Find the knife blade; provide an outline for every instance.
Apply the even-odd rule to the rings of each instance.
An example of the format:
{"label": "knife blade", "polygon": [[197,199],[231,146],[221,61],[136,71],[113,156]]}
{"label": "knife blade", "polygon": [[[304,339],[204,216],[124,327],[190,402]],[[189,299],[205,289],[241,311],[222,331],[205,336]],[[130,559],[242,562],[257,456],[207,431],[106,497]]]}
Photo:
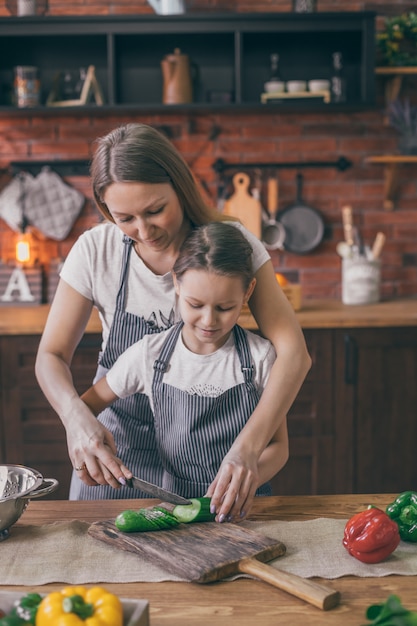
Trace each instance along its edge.
{"label": "knife blade", "polygon": [[136,477],[132,477],[132,478],[126,481],[126,485],[131,488],[135,489],[139,489],[164,501],[174,504],[178,504],[187,505],[191,504],[191,501],[179,495],[166,490],[156,485]]}

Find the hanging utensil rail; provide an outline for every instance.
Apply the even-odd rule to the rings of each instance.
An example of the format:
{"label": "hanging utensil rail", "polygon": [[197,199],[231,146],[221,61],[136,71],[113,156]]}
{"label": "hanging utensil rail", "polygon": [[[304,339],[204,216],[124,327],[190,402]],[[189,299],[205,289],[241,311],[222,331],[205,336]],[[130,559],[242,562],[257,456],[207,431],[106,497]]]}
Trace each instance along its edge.
{"label": "hanging utensil rail", "polygon": [[335,161],[315,161],[293,162],[289,162],[249,163],[227,163],[221,158],[217,159],[212,165],[214,171],[220,174],[227,170],[237,168],[243,169],[252,168],[258,168],[262,169],[271,168],[277,168],[281,169],[288,168],[330,168],[335,168],[342,172],[346,170],[352,166],[352,162],[342,155]]}

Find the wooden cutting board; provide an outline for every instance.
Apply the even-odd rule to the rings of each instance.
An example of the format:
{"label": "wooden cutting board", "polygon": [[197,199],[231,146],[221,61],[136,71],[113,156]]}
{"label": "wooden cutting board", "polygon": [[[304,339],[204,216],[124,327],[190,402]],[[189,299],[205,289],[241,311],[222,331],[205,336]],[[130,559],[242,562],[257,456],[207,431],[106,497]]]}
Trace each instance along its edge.
{"label": "wooden cutting board", "polygon": [[239,172],[233,176],[233,181],[234,191],[231,197],[224,203],[223,214],[238,218],[246,228],[260,239],[261,238],[262,216],[262,209],[260,201],[253,197],[249,191],[250,178],[245,172]]}
{"label": "wooden cutting board", "polygon": [[182,524],[174,529],[150,532],[124,533],[118,530],[112,520],[93,523],[89,528],[88,534],[115,547],[138,554],[145,559],[157,564],[163,569],[191,582],[208,583],[241,573],[249,574],[296,596],[324,610],[331,609],[339,603],[340,594],[333,589],[276,569],[265,563],[285,554],[286,549],[283,543],[236,524],[221,524],[213,522],[186,524]]}

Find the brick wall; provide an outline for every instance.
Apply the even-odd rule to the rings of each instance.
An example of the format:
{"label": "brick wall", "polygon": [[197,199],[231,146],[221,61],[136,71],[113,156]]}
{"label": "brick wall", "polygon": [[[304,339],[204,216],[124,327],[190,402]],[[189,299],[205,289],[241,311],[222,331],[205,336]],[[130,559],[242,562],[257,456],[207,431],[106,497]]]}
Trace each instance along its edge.
{"label": "brick wall", "polygon": [[[233,114],[178,116],[121,115],[51,116],[0,116],[0,168],[6,168],[10,161],[37,159],[89,159],[94,139],[120,124],[129,121],[141,121],[157,125],[168,125],[174,130],[173,141],[191,165],[206,191],[207,199],[216,203],[217,180],[211,164],[219,157],[228,162],[301,161],[321,159],[331,161],[342,155],[353,162],[353,167],[342,173],[334,169],[303,169],[304,179],[303,200],[321,211],[326,223],[326,236],[320,247],[310,254],[302,256],[281,252],[272,252],[275,268],[298,270],[305,298],[340,298],[340,260],[335,251],[336,243],[342,239],[341,208],[344,204],[352,204],[355,223],[359,226],[366,242],[371,243],[378,229],[385,232],[388,239],[383,252],[382,285],[383,297],[408,296],[417,293],[417,165],[402,165],[395,211],[383,210],[384,190],[384,168],[379,165],[365,164],[366,156],[395,152],[397,143],[396,131],[384,125],[383,78],[377,78],[378,110],[348,114]],[[93,14],[148,13],[153,11],[145,1],[89,0],[49,0],[49,14]],[[36,257],[48,269],[49,259],[64,257],[78,235],[99,220],[99,215],[90,198],[68,237],[64,242],[49,241],[34,231]],[[187,10],[291,11],[291,2],[282,0],[228,0],[187,0]],[[279,207],[283,208],[295,201],[295,170],[285,169],[277,171],[279,181]],[[411,4],[397,0],[395,4],[381,0],[377,3],[349,2],[349,10],[377,9],[380,23],[383,15],[399,14]],[[13,257],[14,233],[0,219],[0,255],[4,262]],[[347,4],[344,0],[318,0],[318,11],[346,11]],[[92,197],[88,177],[71,177],[66,181],[81,190],[87,198]],[[412,97],[416,90],[417,79],[407,77],[401,95]],[[214,123],[222,130],[214,141],[208,141],[208,135]],[[0,177],[0,189],[8,182],[9,176],[5,172]],[[4,5],[0,15],[10,15]]]}

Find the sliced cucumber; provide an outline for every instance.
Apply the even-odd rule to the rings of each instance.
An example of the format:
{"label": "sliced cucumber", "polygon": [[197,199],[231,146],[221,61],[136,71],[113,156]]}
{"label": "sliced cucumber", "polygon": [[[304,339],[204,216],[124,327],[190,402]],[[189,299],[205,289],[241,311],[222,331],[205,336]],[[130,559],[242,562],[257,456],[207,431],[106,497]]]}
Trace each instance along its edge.
{"label": "sliced cucumber", "polygon": [[214,521],[216,515],[210,512],[210,508],[211,498],[207,497],[202,497],[200,498],[191,498],[191,504],[187,505],[178,505],[174,507],[173,514],[178,521],[178,522],[183,523],[199,522]]}
{"label": "sliced cucumber", "polygon": [[153,508],[151,509],[141,509],[137,511],[131,510],[127,510],[120,513],[115,520],[115,524],[118,529],[124,532],[146,532],[173,528],[174,527],[179,525],[179,523],[175,516],[168,512],[162,509]]}

